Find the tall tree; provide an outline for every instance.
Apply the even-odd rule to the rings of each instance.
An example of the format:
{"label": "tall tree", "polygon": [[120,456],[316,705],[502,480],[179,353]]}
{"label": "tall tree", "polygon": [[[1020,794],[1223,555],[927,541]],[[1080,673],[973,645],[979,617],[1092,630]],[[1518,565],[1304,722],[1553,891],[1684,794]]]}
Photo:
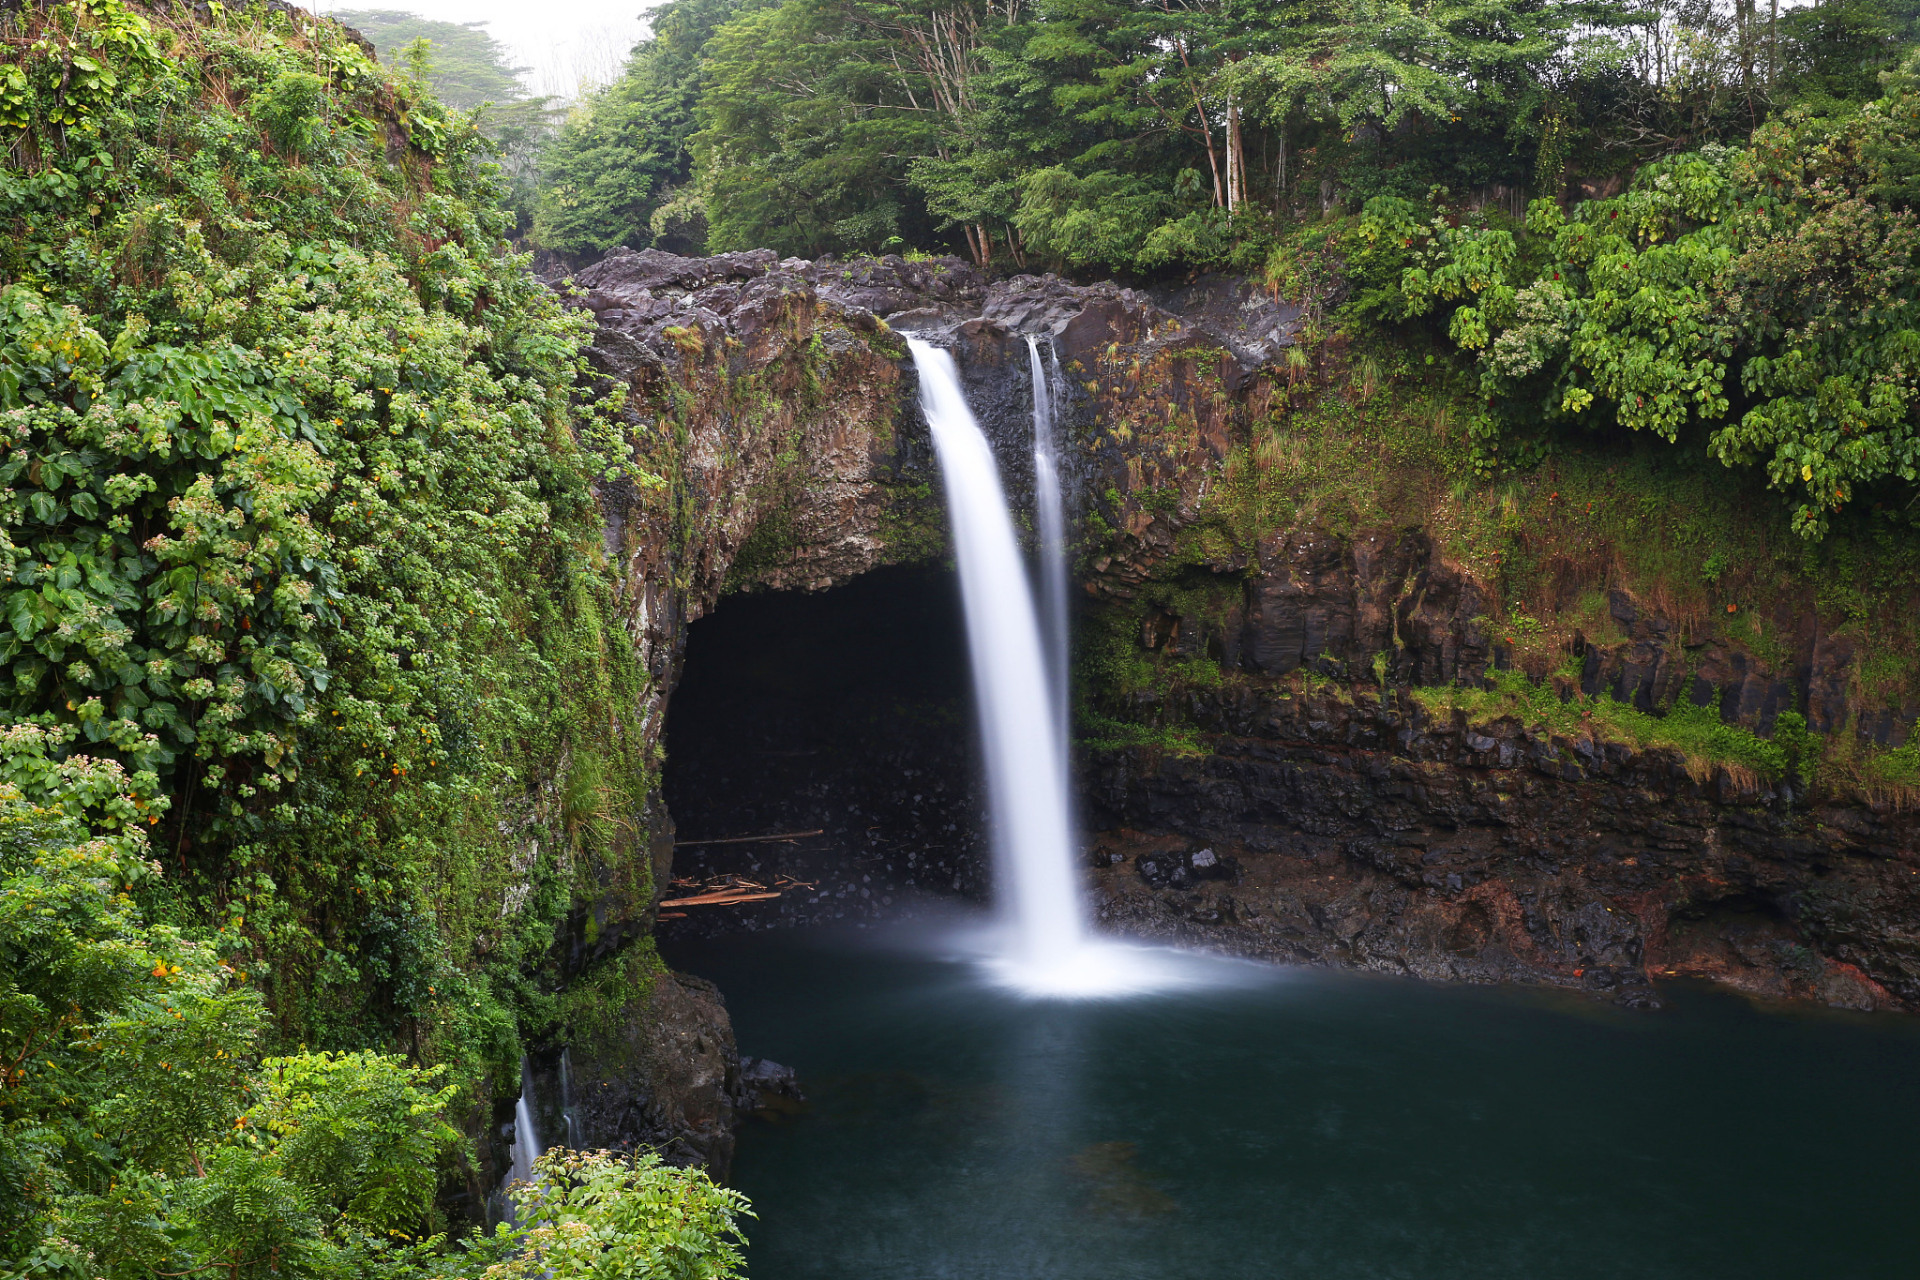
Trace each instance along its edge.
{"label": "tall tree", "polygon": [[570,115],[543,156],[543,192],[534,217],[532,237],[536,244],[566,252],[597,252],[619,245],[646,247],[665,237],[664,247],[697,251],[704,239],[704,225],[697,215],[673,223],[655,218],[689,183],[693,166],[690,146],[709,44],[715,31],[738,11],[739,0],[672,0],[653,13],[651,37],[636,47],[620,79],[588,97]]}
{"label": "tall tree", "polygon": [[[694,149],[717,247],[762,243],[797,252],[878,248],[903,237],[923,239],[932,231],[924,203],[909,184],[909,168],[917,157],[947,158],[971,113],[984,32],[1001,13],[994,4],[973,0],[791,0],[747,13],[716,36]],[[966,235],[977,259],[990,251],[969,223]]]}
{"label": "tall tree", "polygon": [[403,67],[407,49],[421,39],[429,42],[431,61],[429,80],[436,95],[448,105],[467,110],[485,103],[507,103],[527,97],[521,77],[527,69],[511,65],[509,52],[486,31],[484,23],[455,23],[425,19],[408,12],[381,9],[336,11],[328,15],[355,29],[373,43],[383,63]]}

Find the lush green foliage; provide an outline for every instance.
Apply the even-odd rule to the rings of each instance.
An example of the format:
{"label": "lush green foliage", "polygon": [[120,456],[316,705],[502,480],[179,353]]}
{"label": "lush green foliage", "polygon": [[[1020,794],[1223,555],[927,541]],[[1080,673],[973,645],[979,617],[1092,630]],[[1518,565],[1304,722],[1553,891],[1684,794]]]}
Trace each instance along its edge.
{"label": "lush green foliage", "polygon": [[1461,222],[1392,197],[1375,198],[1359,223],[1351,263],[1373,286],[1361,302],[1392,317],[1437,316],[1457,346],[1476,352],[1488,414],[1480,426],[1486,465],[1524,455],[1545,426],[1607,424],[1675,441],[1688,436],[1728,466],[1759,464],[1774,487],[1798,495],[1794,525],[1808,536],[1822,536],[1836,515],[1860,500],[1904,506],[1920,468],[1913,365],[1920,348],[1920,238],[1908,200],[1915,180],[1920,99],[1900,76],[1890,96],[1834,119],[1795,113],[1758,131],[1749,148],[1710,148],[1645,167],[1625,195],[1564,210],[1549,201],[1535,201],[1525,231],[1487,219]]}
{"label": "lush green foliage", "polygon": [[542,186],[531,237],[541,245],[566,252],[600,251],[622,244],[637,248],[656,243],[675,251],[697,248],[706,231],[698,201],[687,200],[692,161],[689,149],[706,47],[715,29],[735,13],[737,0],[676,0],[653,11],[651,37],[638,46],[623,78],[591,95],[572,112],[542,156]]}
{"label": "lush green foliage", "polygon": [[537,1164],[538,1182],[517,1189],[523,1228],[449,1241],[433,1204],[445,1160],[462,1142],[444,1116],[457,1091],[439,1082],[445,1068],[414,1067],[395,1054],[306,1052],[262,1058],[266,1018],[262,1002],[215,946],[143,917],[134,890],[159,875],[139,826],[91,836],[86,819],[133,801],[124,772],[110,761],[69,760],[62,799],[37,806],[0,784],[0,1161],[0,1276],[120,1280],[197,1272],[304,1280],[443,1276],[662,1277],[719,1280],[739,1274],[738,1215],[751,1212],[741,1194],[715,1187],[703,1173],[591,1153],[552,1153]]}
{"label": "lush green foliage", "polygon": [[645,677],[627,648],[605,644],[612,590],[588,483],[622,458],[581,448],[614,437],[570,403],[583,331],[506,249],[510,224],[476,127],[385,72],[329,24],[272,13],[144,17],[114,0],[85,0],[7,16],[5,169],[0,175],[0,604],[0,716],[10,740],[6,776],[36,804],[60,799],[94,758],[119,762],[129,781],[93,818],[107,833],[144,825],[168,874],[132,886],[154,918],[194,930],[270,1001],[278,1042],[344,1050],[404,1045],[463,1087],[518,1060],[517,1038],[566,1016],[542,971],[580,875],[596,897],[645,902],[647,860],[620,854],[653,773],[632,716]]}
{"label": "lush green foliage", "polygon": [[[438,1115],[454,1091],[434,1086],[441,1069],[422,1070],[381,1054],[303,1054],[258,1061],[266,1011],[215,946],[144,918],[134,892],[159,874],[139,827],[91,836],[83,817],[100,815],[71,789],[54,805],[33,806],[9,785],[0,788],[0,1039],[6,1075],[0,1094],[0,1183],[5,1189],[0,1249],[24,1275],[114,1278],[218,1267],[232,1274],[334,1275],[360,1271],[354,1260],[388,1252],[394,1238],[420,1235],[429,1224],[440,1156],[458,1137]],[[75,759],[65,765],[70,779],[131,802],[125,775],[111,762]]]}
{"label": "lush green foliage", "polygon": [[[491,1071],[510,1072],[522,1035],[550,1033],[597,998],[593,971],[556,996],[554,933],[580,891],[623,911],[647,900],[648,860],[627,848],[654,771],[634,717],[646,677],[618,633],[591,481],[605,474],[648,483],[606,422],[572,403],[584,332],[509,250],[502,188],[477,125],[371,61],[335,27],[294,13],[136,11],[117,0],[79,0],[1,16],[0,108],[10,161],[0,178],[0,651],[5,810],[0,832],[5,1223],[28,1274],[406,1275],[484,1267],[514,1242],[451,1255],[434,1235],[434,1194],[456,1136],[442,1117]],[[621,983],[649,969],[644,953],[608,970]]]}
{"label": "lush green foliage", "polygon": [[604,1152],[571,1152],[557,1149],[535,1162],[535,1182],[521,1185],[514,1198],[526,1231],[519,1254],[488,1269],[485,1280],[590,1280],[731,1280],[741,1274],[739,1216],[753,1216],[745,1195],[716,1185],[701,1170],[670,1167],[651,1152],[627,1159]]}

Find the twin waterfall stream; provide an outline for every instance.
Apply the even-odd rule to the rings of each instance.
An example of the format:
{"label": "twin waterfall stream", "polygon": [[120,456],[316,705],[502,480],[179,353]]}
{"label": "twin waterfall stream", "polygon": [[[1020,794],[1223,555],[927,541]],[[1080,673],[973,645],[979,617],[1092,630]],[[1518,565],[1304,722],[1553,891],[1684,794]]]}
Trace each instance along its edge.
{"label": "twin waterfall stream", "polygon": [[1034,461],[1041,588],[1036,599],[992,448],[968,405],[952,355],[922,339],[909,339],[921,396],[943,477],[962,598],[986,772],[1002,934],[992,949],[988,965],[999,982],[1036,997],[1121,995],[1164,986],[1184,976],[1171,956],[1094,940],[1089,935],[1079,877],[1069,758],[1067,574],[1062,470],[1051,371],[1051,344],[1029,336],[1034,408]]}

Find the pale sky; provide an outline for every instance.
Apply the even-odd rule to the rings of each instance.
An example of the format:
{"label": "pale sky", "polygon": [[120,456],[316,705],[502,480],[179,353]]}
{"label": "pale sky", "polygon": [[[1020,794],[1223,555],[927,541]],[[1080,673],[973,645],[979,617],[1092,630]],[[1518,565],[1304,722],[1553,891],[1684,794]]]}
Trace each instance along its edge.
{"label": "pale sky", "polygon": [[535,94],[571,95],[583,78],[601,84],[613,79],[632,45],[649,32],[642,13],[660,0],[309,0],[312,8],[323,15],[342,10],[392,9],[430,19],[458,23],[484,23],[489,33],[511,51],[513,63],[529,68],[528,89]]}
{"label": "pale sky", "polygon": [[[483,22],[494,38],[510,50],[514,64],[530,68],[526,77],[530,93],[572,96],[583,80],[598,84],[614,80],[632,45],[649,33],[644,14],[662,0],[306,0],[310,7],[323,14],[345,9],[393,9],[431,19],[459,23]],[[1782,0],[1781,11],[1801,7],[1815,0]]]}

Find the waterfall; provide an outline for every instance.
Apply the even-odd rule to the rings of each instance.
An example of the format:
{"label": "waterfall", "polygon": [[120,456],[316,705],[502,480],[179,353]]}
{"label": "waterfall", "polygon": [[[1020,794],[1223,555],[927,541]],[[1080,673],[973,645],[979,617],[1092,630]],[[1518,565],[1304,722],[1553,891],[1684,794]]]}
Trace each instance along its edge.
{"label": "waterfall", "polygon": [[524,1055],[521,1064],[521,1092],[516,1102],[508,1168],[498,1184],[489,1194],[486,1201],[488,1226],[501,1222],[516,1223],[519,1214],[508,1190],[517,1182],[532,1182],[534,1178],[534,1162],[543,1152],[533,1112],[533,1074]]}
{"label": "waterfall", "polygon": [[967,405],[951,355],[920,340],[910,340],[925,411],[943,475],[960,582],[986,767],[1000,895],[1012,936],[1005,959],[1035,974],[1055,973],[1073,962],[1084,941],[1063,743],[1033,594],[991,447]]}
{"label": "waterfall", "polygon": [[507,1178],[508,1183],[534,1180],[533,1163],[545,1151],[539,1140],[531,1105],[533,1094],[533,1078],[527,1062],[523,1057],[521,1074],[522,1088],[515,1107],[514,1137],[511,1149],[511,1163]]}
{"label": "waterfall", "polygon": [[952,356],[922,340],[909,338],[924,408],[943,476],[958,572],[986,767],[998,897],[1005,922],[1004,940],[988,958],[996,979],[1031,997],[1123,996],[1205,982],[1203,970],[1171,953],[1092,939],[1085,919],[1072,816],[1067,732],[1067,582],[1060,458],[1051,382],[1037,340],[1029,345],[1034,384],[1034,446],[1045,625],[1044,629],[991,446],[968,406]]}
{"label": "waterfall", "polygon": [[1051,373],[1047,366],[1053,355],[1051,340],[1047,341],[1047,357],[1043,359],[1039,335],[1028,335],[1033,404],[1033,449],[1043,625],[1058,745],[1062,753],[1061,770],[1070,778],[1070,696],[1066,530],[1059,433]]}

